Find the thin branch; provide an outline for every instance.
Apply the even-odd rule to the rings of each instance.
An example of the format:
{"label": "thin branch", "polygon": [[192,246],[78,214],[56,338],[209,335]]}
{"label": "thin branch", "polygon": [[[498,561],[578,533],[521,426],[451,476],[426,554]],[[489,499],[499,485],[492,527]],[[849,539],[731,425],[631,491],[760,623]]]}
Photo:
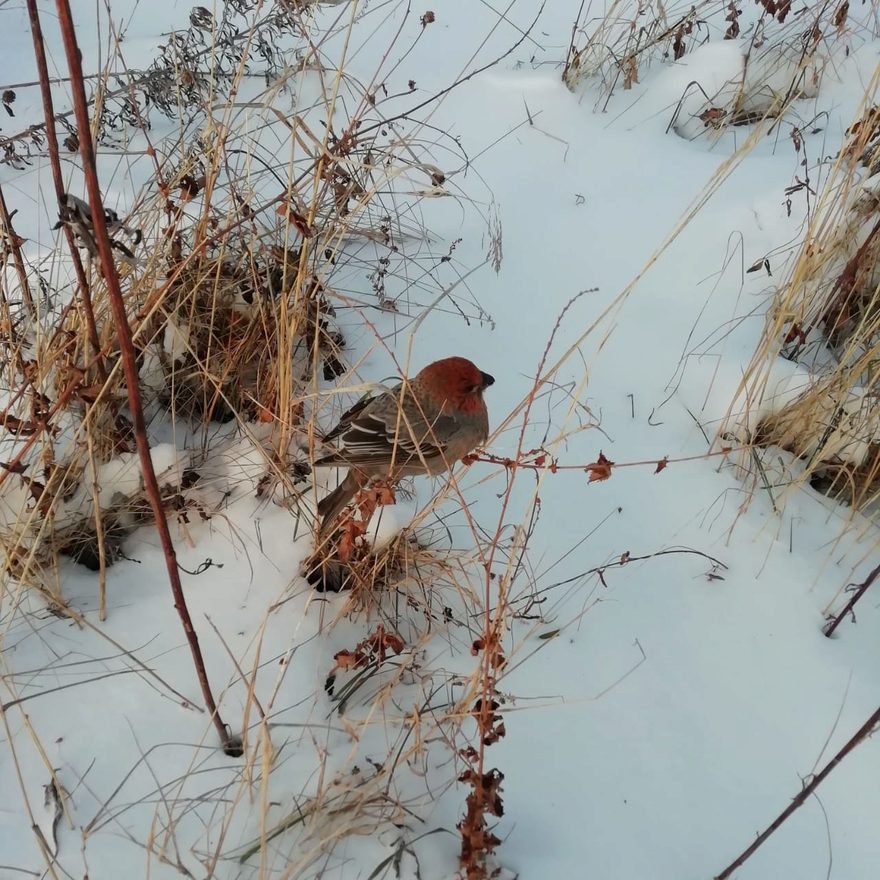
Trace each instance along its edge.
{"label": "thin branch", "polygon": [[852,750],[871,734],[880,721],[880,708],[878,708],[865,723],[820,772],[811,779],[793,799],[789,806],[782,812],[764,832],[726,868],[713,880],[726,880],[753,855],[756,850],[812,795],[821,783]]}
{"label": "thin branch", "polygon": [[22,299],[32,320],[36,315],[36,308],[31,292],[21,251],[21,240],[15,232],[12,223],[12,215],[9,211],[1,186],[0,189],[0,217],[8,242],[8,246],[12,254],[19,280]]}
{"label": "thin branch", "polygon": [[661,550],[653,553],[636,556],[632,556],[627,552],[621,554],[617,560],[588,569],[540,590],[537,595],[542,595],[550,590],[573,583],[592,574],[603,575],[608,569],[621,568],[629,564],[669,555],[694,555],[710,561],[717,569],[728,570],[728,566],[717,558],[701,551],[684,547]]}
{"label": "thin branch", "polygon": [[108,678],[126,674],[131,674],[136,671],[132,669],[125,669],[111,672],[91,678],[78,681],[43,690],[14,699],[0,704],[0,712],[6,712],[15,706],[36,698],[82,685],[93,683]]}
{"label": "thin branch", "polygon": [[145,489],[150,501],[166,562],[175,607],[179,615],[189,644],[206,707],[216,728],[225,752],[233,756],[241,756],[240,741],[231,734],[221,718],[211,690],[197,636],[185,600],[175,553],[151,457],[139,388],[138,371],[132,337],[106,226],[91,137],[88,108],[82,75],[81,56],[77,43],[69,0],[55,0],[70,74],[77,129],[88,192],[95,240],[113,314],[126,383],[134,433],[143,474]]}
{"label": "thin branch", "polygon": [[[383,119],[376,123],[358,129],[357,133],[359,137],[376,130],[386,127],[396,121],[407,118],[414,113],[437,101],[476,76],[496,66],[520,47],[527,39],[531,39],[531,33],[543,13],[547,0],[543,0],[532,21],[525,30],[520,30],[521,37],[503,53],[485,64],[460,77],[451,84],[405,111]],[[506,14],[514,4],[510,3],[503,14],[499,14],[499,21],[507,20]]]}
{"label": "thin branch", "polygon": [[[45,47],[37,4],[37,0],[27,0],[27,5],[38,72],[44,114],[48,153],[52,172],[57,204],[61,204],[62,198],[66,192],[62,175],[55,121],[55,115],[51,90]],[[106,380],[107,376],[103,361],[90,290],[73,232],[69,225],[65,224],[64,229],[79,287],[80,297],[85,315],[89,341],[95,356],[96,369],[101,380]]]}
{"label": "thin branch", "polygon": [[597,475],[590,482],[601,481],[610,477],[613,469],[632,467],[655,467],[655,473],[660,473],[670,464],[704,460],[719,457],[725,458],[736,452],[752,448],[747,446],[739,447],[726,446],[714,451],[672,458],[666,456],[660,459],[652,459],[623,462],[614,462],[603,458],[594,462],[583,464],[560,464],[554,456],[541,447],[522,452],[513,458],[480,451],[470,454],[463,459],[464,463],[471,464],[478,462],[501,465],[511,471],[519,470],[548,471],[552,473],[575,470]]}
{"label": "thin branch", "polygon": [[852,612],[855,605],[877,578],[880,574],[880,563],[869,574],[863,582],[857,586],[857,588],[849,601],[841,612],[827,624],[823,630],[825,637],[831,637],[839,625],[846,616]]}

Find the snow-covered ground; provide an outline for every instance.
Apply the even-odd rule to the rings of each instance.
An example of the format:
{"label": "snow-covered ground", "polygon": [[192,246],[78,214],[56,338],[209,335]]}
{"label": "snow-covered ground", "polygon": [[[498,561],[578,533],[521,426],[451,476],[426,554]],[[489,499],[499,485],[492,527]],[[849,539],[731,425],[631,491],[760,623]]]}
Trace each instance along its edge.
{"label": "snow-covered ground", "polygon": [[[487,763],[505,773],[498,862],[521,876],[664,880],[713,877],[753,840],[880,704],[877,600],[868,595],[832,640],[822,636],[824,614],[842,604],[840,589],[873,569],[876,535],[867,523],[843,533],[848,512],[807,489],[789,497],[783,511],[722,457],[704,458],[758,343],[772,288],[803,229],[807,206],[803,191],[786,208],[786,187],[838,147],[880,59],[880,43],[855,44],[798,110],[805,125],[801,154],[786,136],[764,138],[729,164],[748,127],[710,138],[670,124],[683,91],[696,80],[713,92],[739,58],[732,43],[710,44],[675,63],[657,63],[597,112],[589,80],[574,94],[559,79],[578,3],[550,3],[518,49],[421,112],[450,196],[418,203],[438,254],[459,239],[453,264],[465,279],[456,291],[491,317],[465,320],[457,309],[436,308],[419,324],[379,311],[372,315],[399,362],[414,369],[450,353],[470,357],[497,379],[486,395],[494,429],[488,452],[515,456],[527,398],[552,335],[543,384],[525,432],[524,449],[543,445],[565,466],[595,462],[601,452],[618,465],[604,482],[577,470],[519,474],[503,518],[507,556],[541,496],[522,564],[510,588],[520,614],[505,638],[508,669],[501,680],[507,736],[487,750]],[[82,619],[56,618],[35,595],[11,583],[0,604],[3,729],[0,733],[0,876],[117,877],[450,877],[456,872],[464,795],[455,754],[474,732],[466,722],[455,741],[430,717],[458,698],[477,663],[470,646],[480,629],[466,587],[481,589],[474,539],[453,492],[428,525],[457,548],[432,597],[402,590],[384,600],[385,621],[400,620],[406,647],[386,673],[357,687],[343,708],[324,689],[338,650],[353,650],[383,620],[350,607],[346,596],[313,593],[299,571],[314,542],[288,507],[255,496],[263,459],[229,429],[203,468],[223,505],[211,519],[174,527],[178,558],[185,571],[185,591],[225,721],[246,735],[244,760],[219,753],[171,600],[155,528],[138,529],[107,576],[108,619],[98,622],[96,575],[67,561],[58,588]],[[873,879],[880,868],[880,744],[869,739],[847,757],[810,800],[734,875],[743,880]],[[512,3],[503,19],[489,4],[447,0],[386,81],[390,93],[418,91],[400,101],[398,113],[507,51],[540,11],[534,0]],[[53,196],[45,157],[21,170],[0,165],[0,180],[31,257],[52,244]],[[424,27],[402,4],[365,4],[347,47],[347,71],[368,81],[397,27],[413,39]],[[186,22],[187,3],[112,1],[129,65],[146,65],[163,33]],[[35,80],[24,4],[0,4],[3,85]],[[478,462],[462,472],[459,488],[479,526],[496,533],[506,469]],[[340,318],[360,380],[377,381],[395,373],[390,355],[352,311]],[[123,211],[147,172],[107,152],[102,183]],[[78,7],[87,74],[99,69],[94,6]],[[39,90],[19,87],[9,130],[39,111]],[[63,53],[45,2],[51,61],[63,71]],[[500,235],[503,256],[493,271],[487,220]],[[63,791],[61,817],[45,792],[53,774]],[[441,483],[421,479],[414,486],[423,505]],[[712,196],[682,229],[680,225],[712,181]],[[367,298],[371,286],[365,271],[348,279]],[[774,275],[745,270],[767,255]],[[350,15],[345,3],[322,10],[318,16]],[[445,134],[457,140],[469,163],[448,149]],[[796,367],[783,364],[778,379],[795,382]]]}

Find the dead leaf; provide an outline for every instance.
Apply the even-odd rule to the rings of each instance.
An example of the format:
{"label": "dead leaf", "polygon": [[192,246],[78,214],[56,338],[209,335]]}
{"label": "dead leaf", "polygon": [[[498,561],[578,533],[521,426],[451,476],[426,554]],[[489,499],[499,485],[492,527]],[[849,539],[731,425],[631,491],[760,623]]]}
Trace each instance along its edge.
{"label": "dead leaf", "polygon": [[614,462],[607,459],[601,451],[597,461],[586,466],[585,471],[589,473],[589,478],[588,482],[603,481],[609,479]]}
{"label": "dead leaf", "polygon": [[760,258],[760,259],[753,263],[746,271],[747,274],[752,273],[758,271],[763,267],[764,263],[764,258]]}
{"label": "dead leaf", "polygon": [[355,668],[358,664],[358,658],[355,653],[348,650],[341,650],[334,655],[334,659],[336,663],[336,668],[341,669],[350,669]]}
{"label": "dead leaf", "polygon": [[288,220],[304,238],[308,238],[312,236],[313,232],[306,218],[292,206],[286,203],[281,203],[277,209],[277,213]]}
{"label": "dead leaf", "polygon": [[715,128],[720,128],[726,115],[726,110],[716,107],[710,107],[697,116],[707,127],[711,126]]}

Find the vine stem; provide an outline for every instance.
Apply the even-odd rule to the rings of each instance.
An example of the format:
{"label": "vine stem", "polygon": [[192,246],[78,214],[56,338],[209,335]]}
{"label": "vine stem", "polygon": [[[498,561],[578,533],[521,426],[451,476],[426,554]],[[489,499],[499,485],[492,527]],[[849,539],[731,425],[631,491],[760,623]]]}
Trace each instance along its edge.
{"label": "vine stem", "polygon": [[69,0],[55,0],[69,70],[78,138],[88,192],[95,240],[116,328],[136,443],[142,469],[145,487],[156,522],[176,609],[181,621],[191,652],[205,704],[226,753],[235,757],[242,754],[240,740],[232,735],[222,720],[212,693],[198,639],[185,600],[175,553],[151,457],[140,393],[135,351],[105,221],[93,147],[80,56]]}

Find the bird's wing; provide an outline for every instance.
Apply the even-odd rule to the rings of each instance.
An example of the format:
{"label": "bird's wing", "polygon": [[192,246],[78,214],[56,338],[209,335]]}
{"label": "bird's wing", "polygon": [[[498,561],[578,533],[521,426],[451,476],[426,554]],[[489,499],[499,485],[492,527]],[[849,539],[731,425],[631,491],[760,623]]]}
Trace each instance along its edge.
{"label": "bird's wing", "polygon": [[[361,400],[341,418],[340,424],[324,439],[340,439],[340,447],[335,451],[321,458],[316,464],[329,464],[334,463],[358,466],[397,462],[403,463],[414,458],[428,460],[442,455],[459,426],[457,420],[449,416],[441,415],[430,425],[425,424],[423,419],[419,418],[419,424],[408,426],[403,418],[390,424],[381,413],[371,412],[367,405],[371,400]],[[387,393],[399,394],[399,388]],[[444,437],[442,442],[436,437]]]}
{"label": "bird's wing", "polygon": [[[376,395],[372,393],[366,394],[341,416],[338,423],[328,434],[323,437],[323,442],[330,442],[342,436],[351,426],[353,422],[363,411],[366,407],[376,399]],[[400,385],[388,392],[394,394],[398,393]]]}
{"label": "bird's wing", "polygon": [[[402,462],[411,458],[421,458],[428,459],[441,455],[458,426],[456,420],[448,416],[441,416],[430,425],[424,425],[424,435],[414,437],[413,433],[421,433],[418,426],[409,427],[402,418],[399,424],[390,425],[370,413],[364,413],[353,422],[342,438],[343,445],[340,453],[348,462],[357,463],[359,459],[373,461],[385,454],[390,461],[392,450],[396,460]],[[443,441],[437,440],[443,436]]]}

